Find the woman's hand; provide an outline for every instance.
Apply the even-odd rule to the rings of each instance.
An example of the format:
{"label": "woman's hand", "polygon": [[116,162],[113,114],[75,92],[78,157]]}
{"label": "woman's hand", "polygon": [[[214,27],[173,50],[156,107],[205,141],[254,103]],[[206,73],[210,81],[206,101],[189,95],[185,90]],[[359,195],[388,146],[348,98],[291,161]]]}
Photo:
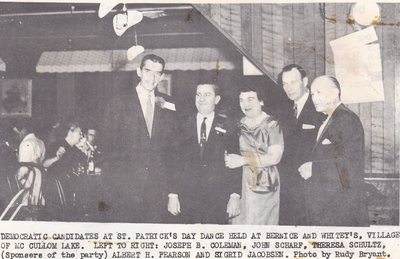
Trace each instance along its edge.
{"label": "woman's hand", "polygon": [[244,157],[236,154],[225,154],[225,166],[231,169],[241,167],[246,164]]}

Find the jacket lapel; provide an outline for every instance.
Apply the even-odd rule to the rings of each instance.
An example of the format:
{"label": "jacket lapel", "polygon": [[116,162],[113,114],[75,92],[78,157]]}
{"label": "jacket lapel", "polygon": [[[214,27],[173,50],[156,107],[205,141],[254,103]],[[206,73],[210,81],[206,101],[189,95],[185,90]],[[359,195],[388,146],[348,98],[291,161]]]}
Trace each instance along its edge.
{"label": "jacket lapel", "polygon": [[132,92],[131,90],[132,95],[132,99],[130,102],[126,102],[128,103],[128,109],[135,112],[137,117],[136,117],[140,126],[145,128],[147,132],[147,128],[145,120],[144,115],[142,108],[140,104],[140,99],[139,101],[138,95],[136,91],[136,88],[134,88]]}
{"label": "jacket lapel", "polygon": [[[158,137],[162,130],[163,125],[162,120],[162,109],[156,104],[155,103],[154,110],[154,115],[152,129],[152,134],[151,138],[153,141],[154,137]],[[146,129],[147,131],[147,126]]]}
{"label": "jacket lapel", "polygon": [[215,114],[210,130],[208,138],[207,137],[206,147],[207,149],[208,143],[212,143],[213,142],[215,137],[216,137],[216,134],[215,129],[218,118],[218,116],[219,115]]}
{"label": "jacket lapel", "polygon": [[297,120],[299,124],[302,124],[305,119],[310,112],[312,111],[313,107],[313,103],[311,97],[311,95],[310,94]]}
{"label": "jacket lapel", "polygon": [[324,138],[324,136],[326,132],[329,128],[333,121],[334,121],[337,114],[339,110],[343,109],[344,104],[340,104],[335,110],[332,115],[327,122],[326,125],[320,135],[318,139],[317,139],[313,148],[313,152],[316,147]]}

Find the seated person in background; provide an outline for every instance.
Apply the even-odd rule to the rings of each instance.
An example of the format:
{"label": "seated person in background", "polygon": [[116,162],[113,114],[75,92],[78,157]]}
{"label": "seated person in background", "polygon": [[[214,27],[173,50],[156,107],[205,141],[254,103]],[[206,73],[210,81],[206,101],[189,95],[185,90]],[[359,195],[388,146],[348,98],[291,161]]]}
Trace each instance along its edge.
{"label": "seated person in background", "polygon": [[60,126],[60,135],[62,138],[51,146],[48,150],[48,157],[43,164],[45,168],[48,168],[49,177],[53,178],[53,182],[47,191],[51,192],[47,196],[52,198],[50,206],[55,206],[60,205],[66,209],[66,212],[71,212],[74,210],[68,210],[71,206],[75,206],[79,198],[78,196],[79,189],[77,184],[79,181],[78,176],[84,172],[84,168],[81,167],[85,164],[84,157],[76,146],[80,141],[82,137],[82,132],[78,122],[69,122]]}
{"label": "seated person in background", "polygon": [[97,130],[93,128],[89,128],[85,131],[86,139],[87,137],[87,141],[93,148],[97,148],[96,144],[97,140]]}
{"label": "seated person in background", "polygon": [[21,140],[19,147],[18,156],[19,168],[17,172],[17,179],[21,185],[22,188],[26,189],[30,189],[30,191],[25,193],[22,201],[23,205],[44,205],[45,201],[42,195],[42,165],[45,155],[45,146],[43,141],[36,137],[29,122],[13,127],[16,132]]}
{"label": "seated person in background", "polygon": [[90,174],[100,174],[102,170],[101,169],[101,168],[97,166],[100,160],[100,156],[101,154],[96,144],[97,136],[97,132],[94,128],[89,128],[84,130],[83,137],[77,145],[76,145],[79,150],[84,154],[86,159],[87,173]]}

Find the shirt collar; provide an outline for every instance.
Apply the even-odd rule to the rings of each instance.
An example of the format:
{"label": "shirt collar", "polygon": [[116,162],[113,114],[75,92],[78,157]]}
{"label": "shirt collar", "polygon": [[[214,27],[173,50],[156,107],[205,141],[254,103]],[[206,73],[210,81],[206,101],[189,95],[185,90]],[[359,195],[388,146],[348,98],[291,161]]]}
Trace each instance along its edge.
{"label": "shirt collar", "polygon": [[144,88],[142,84],[140,83],[139,83],[136,88],[137,94],[141,96],[147,96],[149,94],[153,96],[154,96],[154,90],[150,92]]}
{"label": "shirt collar", "polygon": [[215,111],[213,111],[213,112],[207,115],[203,115],[198,112],[197,115],[197,120],[201,122],[202,122],[204,117],[208,118],[207,119],[206,121],[208,122],[213,121],[213,120],[215,116]]}

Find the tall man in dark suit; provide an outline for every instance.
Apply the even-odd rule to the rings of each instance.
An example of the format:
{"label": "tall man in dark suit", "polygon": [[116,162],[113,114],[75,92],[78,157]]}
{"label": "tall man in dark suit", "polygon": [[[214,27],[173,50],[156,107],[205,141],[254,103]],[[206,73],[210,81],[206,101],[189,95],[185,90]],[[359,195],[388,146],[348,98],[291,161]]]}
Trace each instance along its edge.
{"label": "tall man in dark suit", "polygon": [[357,115],[342,104],[340,98],[340,86],[336,78],[328,76],[322,76],[315,79],[311,86],[311,95],[317,111],[322,112],[328,116],[319,129],[314,147],[313,147],[310,160],[299,167],[300,175],[307,181],[306,190],[306,204],[305,208],[310,225],[349,226],[368,226],[368,216],[366,195],[364,179],[364,131],[360,120]]}
{"label": "tall man in dark suit", "polygon": [[279,166],[281,179],[280,223],[280,225],[306,225],[306,217],[304,209],[304,179],[301,178],[297,170],[300,165],[307,161],[315,141],[318,129],[324,119],[324,115],[316,111],[309,92],[308,83],[308,78],[304,70],[300,65],[292,64],[284,67],[279,77],[279,81],[288,97],[293,103],[293,111],[285,117],[282,123],[284,138],[284,153],[281,162]]}
{"label": "tall man in dark suit", "polygon": [[108,149],[110,164],[109,170],[110,184],[109,192],[112,198],[111,204],[106,204],[109,212],[111,212],[111,220],[126,222],[160,223],[165,221],[167,199],[167,182],[172,165],[171,155],[176,154],[173,151],[176,120],[175,113],[164,106],[165,102],[168,97],[157,92],[155,88],[162,79],[165,62],[161,57],[151,54],[143,57],[140,67],[136,70],[141,81],[136,87],[130,86],[115,97],[105,111],[104,131],[108,142],[104,148]]}
{"label": "tall man in dark suit", "polygon": [[230,218],[239,214],[239,208],[241,188],[241,172],[236,170],[229,169],[225,167],[224,156],[226,152],[238,152],[238,138],[235,125],[224,115],[217,114],[215,111],[215,106],[221,99],[218,86],[214,84],[201,84],[197,86],[195,102],[198,112],[194,114],[186,121],[181,130],[180,154],[181,168],[177,178],[174,187],[169,195],[169,200],[168,209],[172,215],[177,215],[182,211],[183,222],[190,223],[226,224]]}

